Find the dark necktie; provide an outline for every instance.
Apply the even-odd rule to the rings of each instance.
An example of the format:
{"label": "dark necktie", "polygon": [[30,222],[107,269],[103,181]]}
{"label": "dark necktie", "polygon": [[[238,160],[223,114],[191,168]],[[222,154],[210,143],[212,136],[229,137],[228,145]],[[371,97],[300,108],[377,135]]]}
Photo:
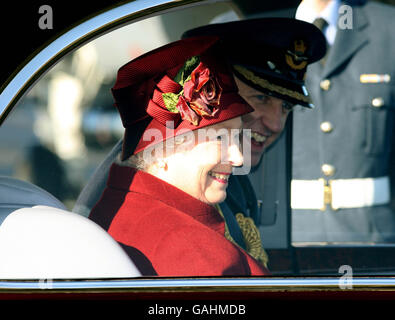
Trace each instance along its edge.
{"label": "dark necktie", "polygon": [[[325,31],[328,26],[328,22],[324,19],[322,18],[318,18],[313,21],[313,24],[318,27],[321,31],[321,32],[325,32]],[[327,50],[325,56],[319,61],[323,64],[321,65],[325,65],[326,59],[327,59],[330,47],[329,43],[326,40],[326,46]],[[325,34],[324,35],[325,37]]]}

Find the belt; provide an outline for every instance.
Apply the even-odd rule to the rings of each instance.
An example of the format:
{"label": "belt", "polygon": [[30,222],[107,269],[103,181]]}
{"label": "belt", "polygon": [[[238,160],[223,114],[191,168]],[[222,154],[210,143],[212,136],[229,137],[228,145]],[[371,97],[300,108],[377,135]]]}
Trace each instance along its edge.
{"label": "belt", "polygon": [[292,180],[291,185],[291,205],[292,209],[312,209],[325,211],[327,205],[330,205],[332,209],[369,207],[371,206],[388,204],[390,201],[390,184],[389,177],[381,177],[377,178],[346,179],[328,180],[323,179],[313,180]]}

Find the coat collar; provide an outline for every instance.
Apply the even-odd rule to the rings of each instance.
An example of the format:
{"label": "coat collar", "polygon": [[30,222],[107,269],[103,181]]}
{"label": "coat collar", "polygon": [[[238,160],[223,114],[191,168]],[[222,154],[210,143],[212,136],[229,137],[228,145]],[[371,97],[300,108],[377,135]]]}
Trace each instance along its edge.
{"label": "coat collar", "polygon": [[[337,68],[347,61],[357,51],[369,41],[369,37],[365,29],[369,24],[369,20],[362,6],[352,6],[352,29],[344,29],[338,28],[334,44],[330,49],[329,55],[323,71],[323,78],[327,78],[335,72]],[[338,19],[342,19],[340,15]]]}
{"label": "coat collar", "polygon": [[107,184],[108,187],[146,195],[156,200],[164,203],[190,216],[213,229],[223,233],[224,231],[224,221],[219,212],[214,207],[203,202],[193,197],[181,190],[150,174],[134,168],[112,164],[109,177]]}
{"label": "coat collar", "polygon": [[328,24],[327,28],[323,32],[328,42],[332,45],[336,35],[337,27],[337,23],[339,14],[340,0],[334,0],[330,1],[322,12],[318,13],[314,10],[309,3],[303,2],[299,5],[295,14],[295,19],[302,20],[309,23],[313,23],[315,19],[321,18],[325,19]]}

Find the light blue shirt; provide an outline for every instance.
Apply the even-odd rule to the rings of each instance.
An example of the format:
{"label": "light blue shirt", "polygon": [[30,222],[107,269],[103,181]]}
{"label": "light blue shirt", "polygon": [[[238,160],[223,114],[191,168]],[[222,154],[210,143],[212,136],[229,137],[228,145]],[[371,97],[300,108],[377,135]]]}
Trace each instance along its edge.
{"label": "light blue shirt", "polygon": [[300,4],[296,12],[295,19],[302,20],[311,23],[318,18],[323,18],[328,22],[328,26],[323,32],[329,44],[333,45],[335,39],[337,28],[337,24],[339,13],[340,4],[340,0],[331,0],[323,11],[318,14],[310,7],[303,2]]}

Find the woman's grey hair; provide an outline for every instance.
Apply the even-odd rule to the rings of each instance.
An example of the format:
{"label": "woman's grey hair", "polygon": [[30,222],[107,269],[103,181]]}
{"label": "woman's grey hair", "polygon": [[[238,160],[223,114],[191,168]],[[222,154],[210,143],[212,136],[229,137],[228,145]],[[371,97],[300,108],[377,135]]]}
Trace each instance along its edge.
{"label": "woman's grey hair", "polygon": [[132,155],[125,160],[121,160],[121,154],[116,158],[115,163],[121,166],[126,166],[134,168],[143,171],[147,172],[148,168],[164,155],[168,156],[173,153],[179,151],[180,149],[176,147],[183,145],[182,151],[187,149],[188,145],[188,135],[184,134],[161,142],[145,149],[136,154]]}
{"label": "woman's grey hair", "polygon": [[144,157],[144,152],[146,152],[145,150],[135,154],[131,155],[131,156],[124,160],[121,160],[121,154],[118,155],[115,161],[115,163],[121,166],[125,166],[134,168],[143,171],[147,171],[151,164],[152,165],[157,159],[154,154],[148,161],[147,157]]}

